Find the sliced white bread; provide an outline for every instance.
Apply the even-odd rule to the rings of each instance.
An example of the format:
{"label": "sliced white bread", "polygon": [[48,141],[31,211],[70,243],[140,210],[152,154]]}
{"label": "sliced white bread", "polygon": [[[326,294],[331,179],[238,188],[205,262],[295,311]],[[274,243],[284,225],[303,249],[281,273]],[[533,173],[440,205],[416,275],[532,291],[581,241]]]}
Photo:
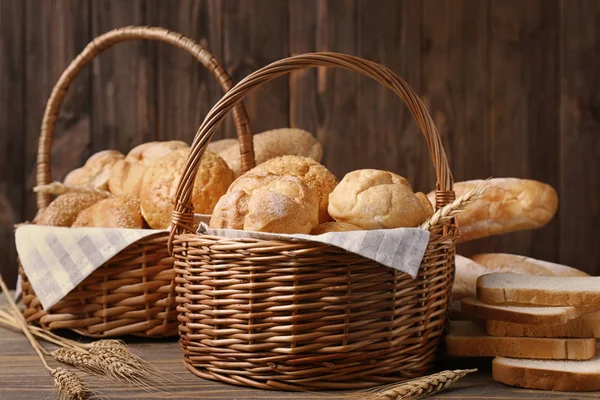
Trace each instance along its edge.
{"label": "sliced white bread", "polygon": [[517,305],[575,306],[582,307],[588,307],[600,304],[600,277],[573,277],[541,276],[495,273],[481,276],[477,279],[477,298],[486,303],[494,304]]}
{"label": "sliced white bread", "polygon": [[552,325],[538,325],[522,324],[500,321],[486,320],[486,330],[488,334],[495,336],[534,337],[557,337],[600,338],[600,312],[593,313],[584,315],[580,317],[572,319],[562,324]]}
{"label": "sliced white bread", "polygon": [[528,275],[549,276],[589,276],[587,273],[568,266],[530,258],[523,256],[504,253],[484,253],[474,255],[469,258],[473,261],[486,268],[491,272],[502,273],[515,273]]}
{"label": "sliced white bread", "polygon": [[521,359],[498,357],[493,360],[492,367],[493,379],[503,384],[531,389],[566,391],[600,391],[600,350],[594,359],[583,361],[565,361]]}
{"label": "sliced white bread", "polygon": [[447,353],[452,356],[469,357],[479,357],[502,356],[521,358],[572,360],[588,360],[596,355],[596,339],[570,339],[536,338],[523,337],[519,338],[488,336],[483,329],[471,322],[465,321],[451,321],[450,326],[450,331],[445,340]]}
{"label": "sliced white bread", "polygon": [[464,314],[472,318],[480,318],[492,320],[511,322],[521,324],[538,325],[543,324],[550,325],[561,324],[595,310],[591,309],[566,306],[562,307],[534,307],[518,306],[496,305],[487,304],[473,298],[466,298],[461,300],[461,309]]}

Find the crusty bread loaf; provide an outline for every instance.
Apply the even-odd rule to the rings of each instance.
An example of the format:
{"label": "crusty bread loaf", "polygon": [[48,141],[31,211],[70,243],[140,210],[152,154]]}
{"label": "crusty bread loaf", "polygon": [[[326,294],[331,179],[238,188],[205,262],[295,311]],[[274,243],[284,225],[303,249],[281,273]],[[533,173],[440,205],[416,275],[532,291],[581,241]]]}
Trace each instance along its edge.
{"label": "crusty bread loaf", "polygon": [[318,235],[331,232],[344,232],[361,230],[362,229],[351,224],[340,222],[333,221],[321,223],[314,228],[310,233],[313,235]]}
{"label": "crusty bread loaf", "polygon": [[568,339],[546,338],[525,338],[495,337],[486,335],[484,330],[472,322],[468,321],[451,321],[450,330],[445,340],[447,354],[452,356],[471,357],[479,357],[502,356],[520,358],[553,359],[564,360],[587,360],[595,356],[596,350],[596,343],[594,339]]}
{"label": "crusty bread loaf", "polygon": [[477,279],[477,298],[485,303],[496,304],[563,306],[587,307],[600,304],[600,277],[573,277],[539,276],[512,274],[495,273],[481,276]]}
{"label": "crusty bread loaf", "polygon": [[[494,380],[504,384],[531,389],[566,391],[595,391],[600,390],[600,350],[592,360],[580,361],[566,360],[562,361],[548,360],[520,359],[498,357],[493,360],[492,367],[492,375]],[[575,398],[573,395],[568,398]]]}
{"label": "crusty bread loaf", "polygon": [[549,262],[523,256],[503,253],[485,253],[473,255],[470,258],[475,262],[487,268],[490,273],[495,272],[524,274],[529,275],[552,276],[589,276],[588,274],[575,268],[564,265]]}
{"label": "crusty bread loaf", "polygon": [[39,215],[36,220],[36,224],[40,225],[44,225],[68,227],[71,226],[81,212],[104,198],[99,194],[91,192],[69,192],[60,195],[49,204]]}
{"label": "crusty bread loaf", "polygon": [[[174,198],[177,186],[183,174],[185,165],[190,152],[190,148],[183,148],[171,152],[150,164],[144,176],[140,193],[141,212],[149,226],[155,229],[166,229],[170,224]],[[192,200],[195,213],[204,214],[210,214],[218,200],[227,190],[233,179],[233,173],[219,156],[210,152],[205,152],[202,157],[198,171],[193,185]]]}
{"label": "crusty bread loaf", "polygon": [[72,225],[72,227],[93,227],[116,228],[128,228],[139,229],[143,228],[143,220],[140,211],[140,204],[138,199],[128,195],[112,196],[100,201],[82,211]]}
{"label": "crusty bread loaf", "polygon": [[245,181],[234,183],[237,189],[226,193],[218,202],[214,209],[210,222],[210,227],[218,229],[232,229],[278,233],[309,233],[318,223],[318,214],[319,204],[316,192],[296,176],[288,175],[281,176],[270,174],[252,174],[248,177],[244,175],[237,179]]}
{"label": "crusty bread loaf", "polygon": [[68,173],[64,180],[65,185],[83,188],[89,188],[99,190],[108,190],[108,182],[112,166],[118,161],[124,158],[123,154],[114,150],[104,150],[93,155],[88,159],[83,167],[74,170]]}
{"label": "crusty bread loaf", "polygon": [[[308,157],[318,162],[321,162],[322,152],[322,148],[320,144],[311,133],[300,129],[283,128],[264,132],[254,135],[253,139],[256,165],[259,165],[268,160],[277,157],[285,155],[295,155]],[[228,165],[234,172],[237,178],[241,173],[240,154],[239,145],[235,144],[220,152],[219,155],[226,161]]]}
{"label": "crusty bread loaf", "polygon": [[533,325],[491,320],[486,321],[486,329],[487,333],[494,336],[537,337],[589,337],[600,338],[600,312],[592,312],[569,320],[564,323],[553,325]]}
{"label": "crusty bread loaf", "polygon": [[414,193],[406,179],[390,172],[370,169],[352,171],[347,174],[330,194],[328,212],[336,221],[349,223],[364,229],[385,229],[405,227],[415,227],[424,222],[428,216],[428,212]]}
{"label": "crusty bread loaf", "polygon": [[144,143],[135,147],[129,152],[125,158],[125,161],[138,163],[147,166],[151,165],[155,161],[165,156],[171,152],[176,150],[189,148],[188,144],[181,141],[174,140],[172,141],[157,141]]}
{"label": "crusty bread loaf", "polygon": [[432,205],[428,198],[425,194],[421,192],[419,192],[415,193],[415,195],[419,200],[423,206],[423,210],[424,209],[427,216],[428,217],[432,216],[434,212],[433,206]]}
{"label": "crusty bread loaf", "polygon": [[210,142],[208,145],[206,150],[220,155],[220,153],[231,147],[237,147],[239,150],[239,143],[237,139],[230,138],[224,139]]}
{"label": "crusty bread loaf", "polygon": [[139,198],[143,177],[147,169],[145,165],[137,162],[133,162],[125,160],[119,160],[111,169],[108,184],[109,191],[115,195],[119,195],[128,194],[133,196]]}
{"label": "crusty bread loaf", "polygon": [[464,298],[461,302],[461,309],[467,314],[475,318],[481,318],[491,320],[511,322],[520,324],[543,325],[548,325],[561,324],[578,317],[593,310],[593,309],[574,307],[537,307],[517,306],[491,305],[480,301],[474,298]]}
{"label": "crusty bread loaf", "polygon": [[[491,186],[483,197],[472,204],[456,218],[460,231],[460,241],[467,241],[483,237],[527,229],[532,229],[541,227],[548,223],[554,215],[558,206],[558,197],[556,191],[550,186],[539,181],[513,178],[494,178],[486,182]],[[484,181],[478,180],[455,183],[454,188],[457,198],[475,188]],[[435,196],[433,191],[427,195],[432,203]]]}
{"label": "crusty bread loaf", "polygon": [[[332,220],[328,213],[329,196],[336,186],[338,182],[336,178],[327,168],[310,158],[301,156],[288,155],[270,159],[252,169],[246,174],[269,174],[282,176],[286,175],[290,175],[298,177],[317,194],[319,201],[319,222],[322,223]],[[235,182],[230,189],[231,191],[236,190]]]}

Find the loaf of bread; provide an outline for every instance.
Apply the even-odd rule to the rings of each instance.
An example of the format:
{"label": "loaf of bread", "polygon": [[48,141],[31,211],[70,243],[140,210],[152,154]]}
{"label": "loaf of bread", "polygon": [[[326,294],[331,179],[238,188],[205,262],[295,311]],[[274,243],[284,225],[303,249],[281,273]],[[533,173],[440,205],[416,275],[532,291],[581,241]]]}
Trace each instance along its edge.
{"label": "loaf of bread", "polygon": [[[585,361],[575,361],[567,360],[563,361],[507,358],[503,357],[498,357],[493,360],[492,367],[492,373],[493,379],[503,384],[531,389],[580,392],[587,391],[600,391],[600,350],[593,359]],[[568,398],[575,398],[573,395]]]}
{"label": "loaf of bread", "polygon": [[596,343],[595,339],[530,338],[495,337],[486,335],[484,330],[472,322],[468,321],[451,321],[450,330],[445,340],[447,354],[452,356],[467,357],[482,357],[501,356],[519,358],[553,359],[562,360],[588,360],[594,357],[596,353]]}
{"label": "loaf of bread", "polygon": [[[186,161],[190,153],[190,148],[183,148],[170,152],[165,156],[151,163],[144,175],[140,192],[141,212],[149,226],[155,229],[165,229],[170,225],[174,198],[177,186],[183,174]],[[193,186],[192,202],[195,212],[201,214],[210,214],[218,200],[227,190],[233,179],[233,173],[222,158],[211,152],[204,152]]]}
{"label": "loaf of bread", "polygon": [[349,223],[331,221],[333,222],[327,222],[321,223],[314,228],[311,232],[312,235],[318,235],[330,232],[344,232],[361,230],[362,229]]}
{"label": "loaf of bread", "polygon": [[60,195],[49,204],[39,215],[36,220],[36,224],[43,225],[66,227],[70,227],[81,212],[104,198],[99,194],[91,192],[69,192]]}
{"label": "loaf of bread", "polygon": [[387,229],[405,227],[416,227],[426,220],[430,212],[430,208],[426,209],[412,190],[409,182],[404,178],[391,172],[369,169],[349,172],[330,194],[328,211],[330,216],[339,222],[349,223],[364,229]]}
{"label": "loaf of bread", "polygon": [[139,198],[143,177],[147,169],[145,165],[137,162],[133,162],[125,160],[119,160],[111,169],[108,184],[109,191],[115,195],[120,195],[127,194]]}
{"label": "loaf of bread", "polygon": [[[460,241],[466,241],[488,236],[528,229],[540,228],[549,222],[556,212],[558,205],[558,197],[556,191],[550,186],[539,181],[513,178],[497,178],[487,181],[490,187],[483,197],[473,203],[456,218],[460,232]],[[480,185],[482,180],[467,181],[455,183],[454,188],[457,198]],[[432,191],[428,196],[433,205],[435,196]]]}
{"label": "loaf of bread", "polygon": [[452,288],[452,296],[453,300],[458,300],[469,297],[476,297],[476,283],[479,276],[487,274],[491,272],[490,270],[466,257],[457,254],[455,257],[455,273],[454,282]]}
{"label": "loaf of bread", "polygon": [[[563,323],[552,325],[542,325],[524,324],[511,322],[491,320],[486,320],[486,330],[489,335],[497,336],[532,337],[555,337],[600,338],[600,312],[594,312],[582,315],[576,318],[570,319]],[[587,311],[584,308],[582,312]]]}
{"label": "loaf of bread", "polygon": [[218,202],[214,209],[210,222],[210,227],[218,229],[231,229],[289,234],[300,233],[308,234],[318,223],[319,200],[316,192],[296,176],[288,175],[281,176],[272,174],[249,174],[241,176],[232,186],[236,188],[228,191]]}
{"label": "loaf of bread", "polygon": [[[257,134],[253,136],[254,149],[256,164],[257,166],[268,160],[277,157],[285,155],[295,155],[308,157],[320,163],[322,156],[322,147],[312,134],[301,129],[285,128],[267,131]],[[239,145],[236,143],[218,153],[233,171],[237,178],[241,173],[241,166]]]}
{"label": "loaf of bread", "polygon": [[143,228],[143,219],[140,212],[140,204],[138,199],[128,195],[121,196],[112,196],[104,199],[96,203],[90,207],[80,212],[77,218],[72,225],[72,227],[92,227],[115,228],[126,228],[139,229]]}
{"label": "loaf of bread", "polygon": [[64,180],[65,185],[83,188],[88,188],[98,190],[108,190],[108,183],[111,169],[115,163],[124,158],[123,154],[114,150],[104,150],[93,155],[88,159],[83,167],[74,170],[68,173]]}
{"label": "loaf of bread", "polygon": [[185,142],[173,140],[175,141],[157,141],[144,143],[135,147],[125,156],[125,161],[139,163],[146,166],[150,165],[155,161],[162,158],[173,151],[181,149],[186,149],[190,147]]}
{"label": "loaf of bread", "polygon": [[[311,158],[301,156],[289,155],[270,159],[252,169],[246,174],[269,174],[281,176],[290,175],[298,177],[317,194],[319,201],[319,222],[322,223],[332,220],[328,213],[329,196],[336,186],[338,182],[336,178],[328,169]],[[237,189],[235,182],[231,188],[232,191]]]}

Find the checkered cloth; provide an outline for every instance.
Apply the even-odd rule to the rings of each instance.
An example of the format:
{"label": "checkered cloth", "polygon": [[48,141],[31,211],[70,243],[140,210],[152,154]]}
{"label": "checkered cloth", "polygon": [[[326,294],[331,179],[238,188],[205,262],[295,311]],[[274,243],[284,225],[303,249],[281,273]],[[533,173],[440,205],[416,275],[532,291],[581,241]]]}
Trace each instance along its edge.
{"label": "checkered cloth", "polygon": [[[31,225],[23,225],[16,230],[16,244],[21,263],[30,282],[44,309],[49,309],[72,290],[95,270],[126,247],[144,238],[160,232],[156,230],[115,229],[95,228],[67,228]],[[406,273],[413,277],[417,275],[429,238],[429,231],[417,228],[326,233],[321,235],[290,235],[261,233],[244,231],[210,229],[206,224],[201,223],[197,232],[233,238],[250,237],[268,239],[305,240],[333,245]]]}

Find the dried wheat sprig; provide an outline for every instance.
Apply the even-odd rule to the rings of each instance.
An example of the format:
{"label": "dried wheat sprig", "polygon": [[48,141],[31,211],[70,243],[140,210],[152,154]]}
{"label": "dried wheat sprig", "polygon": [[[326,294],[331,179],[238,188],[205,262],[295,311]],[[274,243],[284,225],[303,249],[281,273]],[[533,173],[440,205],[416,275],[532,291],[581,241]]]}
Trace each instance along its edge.
{"label": "dried wheat sprig", "polygon": [[98,194],[106,197],[110,196],[110,192],[104,190],[91,188],[84,188],[67,185],[61,182],[54,181],[48,184],[34,186],[33,191],[38,192],[56,195],[59,195],[70,192],[89,192]]}
{"label": "dried wheat sprig", "polygon": [[422,229],[431,230],[436,228],[446,223],[457,216],[474,202],[482,197],[488,189],[489,185],[486,180],[470,191],[438,210],[427,220],[420,226]]}
{"label": "dried wheat sprig", "polygon": [[468,370],[447,370],[430,375],[378,388],[374,388],[367,391],[361,391],[352,395],[352,398],[360,398],[363,400],[391,400],[420,399],[426,397],[444,390],[454,383],[468,374],[477,371],[477,369],[470,369]]}

